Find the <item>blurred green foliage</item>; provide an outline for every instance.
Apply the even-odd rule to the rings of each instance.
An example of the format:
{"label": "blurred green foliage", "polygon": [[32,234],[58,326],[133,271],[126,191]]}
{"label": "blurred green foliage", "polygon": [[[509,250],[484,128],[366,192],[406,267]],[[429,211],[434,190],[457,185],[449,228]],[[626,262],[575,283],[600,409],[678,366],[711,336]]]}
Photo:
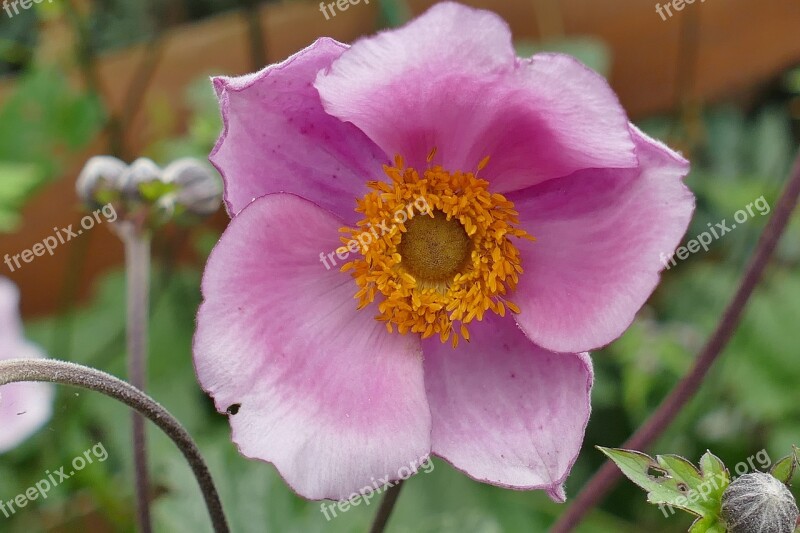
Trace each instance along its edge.
{"label": "blurred green foliage", "polygon": [[48,180],[56,176],[70,155],[88,144],[97,134],[103,125],[104,115],[102,105],[95,97],[79,92],[70,86],[63,74],[54,69],[43,67],[25,73],[18,78],[14,90],[8,99],[0,105],[0,233],[14,230],[19,220],[19,211],[26,199]]}

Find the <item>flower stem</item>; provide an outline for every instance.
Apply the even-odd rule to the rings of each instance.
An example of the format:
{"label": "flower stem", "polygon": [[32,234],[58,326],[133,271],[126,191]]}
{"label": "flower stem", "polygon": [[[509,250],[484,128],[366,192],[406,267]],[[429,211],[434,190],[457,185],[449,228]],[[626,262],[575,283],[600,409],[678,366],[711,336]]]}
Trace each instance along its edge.
{"label": "flower stem", "polygon": [[[119,233],[125,245],[127,286],[127,326],[128,372],[129,380],[132,385],[142,391],[146,390],[150,272],[150,242],[149,233],[132,224],[120,228]],[[152,533],[152,528],[149,501],[149,479],[147,457],[147,446],[144,419],[138,412],[132,412],[132,425],[135,480],[138,523],[141,533]]]}
{"label": "flower stem", "polygon": [[370,530],[370,533],[383,533],[399,496],[401,490],[403,486],[404,482],[401,480],[388,489],[382,500],[381,504],[375,518]]}
{"label": "flower stem", "polygon": [[[787,227],[800,195],[800,153],[798,153],[790,178],[779,199],[772,216],[761,235],[736,293],[728,305],[718,325],[697,358],[693,367],[681,380],[650,417],[621,447],[644,451],[663,433],[699,389],[706,375],[733,335],[740,321],[747,303],[762,276],[767,265]],[[582,489],[572,504],[551,529],[551,533],[567,533],[578,525],[591,509],[601,502],[608,492],[621,477],[620,471],[609,461],[597,472]]]}
{"label": "flower stem", "polygon": [[105,372],[68,362],[48,359],[13,359],[0,362],[0,386],[10,383],[31,381],[38,382],[48,382],[79,387],[102,393],[127,405],[153,422],[168,436],[173,440],[189,464],[200,486],[215,532],[220,533],[230,533],[218,494],[209,471],[196,445],[189,434],[169,412],[139,389]]}

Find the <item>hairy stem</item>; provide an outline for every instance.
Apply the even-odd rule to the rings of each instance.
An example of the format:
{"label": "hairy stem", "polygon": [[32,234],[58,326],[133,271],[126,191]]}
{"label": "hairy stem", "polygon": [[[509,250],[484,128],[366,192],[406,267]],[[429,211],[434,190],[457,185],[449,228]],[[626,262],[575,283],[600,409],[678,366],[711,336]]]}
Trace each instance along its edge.
{"label": "hairy stem", "polygon": [[[740,321],[747,303],[760,280],[769,261],[776,249],[781,236],[785,232],[800,195],[800,153],[798,153],[791,176],[758,243],[737,291],[727,307],[718,325],[697,358],[693,367],[681,380],[650,417],[621,447],[626,449],[645,450],[662,434],[701,387],[704,378],[733,335]],[[586,484],[568,509],[551,529],[551,533],[567,533],[577,526],[593,507],[600,503],[621,476],[620,471],[609,460]]]}
{"label": "hairy stem", "polygon": [[77,364],[62,361],[45,359],[14,359],[0,362],[0,386],[16,382],[48,382],[79,387],[98,392],[124,403],[150,420],[175,442],[192,469],[202,492],[214,529],[218,533],[228,533],[229,529],[218,494],[209,471],[196,445],[189,434],[173,416],[157,402],[135,387],[107,373]]}
{"label": "hairy stem", "polygon": [[373,523],[370,530],[370,533],[383,533],[402,489],[404,483],[402,480],[397,483],[388,489],[383,498]]}
{"label": "hairy stem", "polygon": [[[142,391],[146,390],[150,272],[150,242],[149,235],[134,225],[130,225],[119,232],[125,245],[127,285],[127,330],[128,370],[129,380],[132,385]],[[144,419],[138,412],[132,412],[132,427],[137,513],[137,518],[140,530],[144,533],[152,533],[152,527],[149,503],[149,490],[150,484],[147,457],[147,446]]]}

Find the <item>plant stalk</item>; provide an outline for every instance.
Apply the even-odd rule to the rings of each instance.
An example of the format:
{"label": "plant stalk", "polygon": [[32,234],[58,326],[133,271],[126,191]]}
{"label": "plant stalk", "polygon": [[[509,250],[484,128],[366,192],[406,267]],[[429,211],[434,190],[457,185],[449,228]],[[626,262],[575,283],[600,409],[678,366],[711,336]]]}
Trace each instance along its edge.
{"label": "plant stalk", "polygon": [[[127,327],[128,373],[130,383],[139,390],[146,391],[150,276],[150,238],[148,232],[131,223],[128,227],[120,228],[120,234],[125,246],[127,286]],[[150,483],[147,458],[147,445],[144,418],[137,412],[132,412],[132,427],[137,515],[137,519],[140,530],[144,533],[153,533],[149,503],[149,491]]]}
{"label": "plant stalk", "polygon": [[98,392],[122,402],[153,422],[169,437],[173,440],[189,464],[196,478],[203,495],[215,533],[230,533],[219,496],[210,473],[196,445],[189,434],[175,418],[157,402],[135,387],[105,372],[72,363],[49,359],[13,359],[0,362],[0,386],[16,382],[48,382],[78,387]]}
{"label": "plant stalk", "polygon": [[[693,367],[679,382],[645,423],[623,444],[621,448],[644,451],[658,439],[675,419],[685,405],[693,398],[700,388],[705,377],[732,337],[742,317],[745,308],[778,245],[780,238],[787,228],[800,196],[800,153],[799,151],[790,178],[781,195],[770,219],[760,237],[754,253],[749,262],[739,287],[726,309],[716,328],[697,358]],[[594,475],[582,489],[571,505],[551,529],[551,533],[566,533],[573,530],[594,507],[600,503],[621,477],[621,473],[612,462],[608,461]]]}
{"label": "plant stalk", "polygon": [[383,498],[373,523],[370,530],[370,533],[383,533],[385,529],[401,491],[404,481],[402,480],[397,483],[388,489]]}

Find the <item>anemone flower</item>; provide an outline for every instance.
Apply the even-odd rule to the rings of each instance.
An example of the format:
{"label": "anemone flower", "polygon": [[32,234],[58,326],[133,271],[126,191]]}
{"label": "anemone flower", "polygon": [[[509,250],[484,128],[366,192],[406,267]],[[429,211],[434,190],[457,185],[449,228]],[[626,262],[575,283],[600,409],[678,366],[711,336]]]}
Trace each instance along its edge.
{"label": "anemone flower", "polygon": [[[15,447],[38,430],[49,420],[51,413],[53,391],[50,385],[42,383],[14,383],[0,387],[0,450],[1,454]],[[19,296],[17,288],[7,279],[0,276],[0,360],[44,357],[40,350],[26,341],[23,336],[18,307]]]}
{"label": "anemone flower", "polygon": [[513,489],[545,489],[554,500],[564,500],[563,484],[579,452],[590,411],[592,368],[587,351],[606,345],[622,334],[654,289],[663,266],[659,255],[672,252],[688,226],[694,198],[681,181],[688,171],[688,161],[633,127],[605,79],[570,57],[552,53],[517,59],[508,27],[496,14],[442,2],[404,27],[346,45],[324,37],[283,62],[248,76],[213,78],[225,128],[210,158],[224,177],[226,206],[232,221],[206,264],[193,357],[200,383],[230,419],[233,440],[244,456],[273,463],[297,493],[311,499],[342,499],[374,484],[405,477],[428,455],[437,455],[476,480]]}

